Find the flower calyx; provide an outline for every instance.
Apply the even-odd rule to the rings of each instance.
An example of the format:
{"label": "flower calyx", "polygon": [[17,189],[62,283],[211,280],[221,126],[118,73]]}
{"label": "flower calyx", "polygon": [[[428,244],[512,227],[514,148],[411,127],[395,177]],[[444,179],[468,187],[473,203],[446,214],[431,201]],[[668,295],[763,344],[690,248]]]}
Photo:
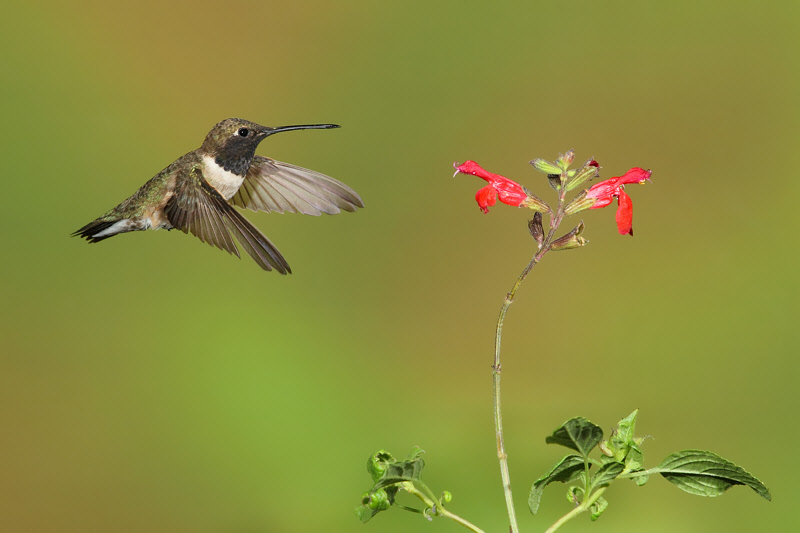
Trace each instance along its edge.
{"label": "flower calyx", "polygon": [[542,214],[539,212],[535,212],[533,219],[529,221],[528,225],[529,231],[531,235],[537,243],[539,250],[542,246],[544,241],[544,232],[542,222]]}
{"label": "flower calyx", "polygon": [[593,179],[599,177],[599,172],[600,166],[594,159],[590,159],[584,164],[582,168],[574,172],[574,174],[568,178],[566,185],[567,192],[568,191],[574,190],[585,182]]}
{"label": "flower calyx", "polygon": [[568,233],[561,237],[553,241],[550,245],[549,249],[553,251],[572,249],[584,246],[589,242],[580,235],[584,229],[584,224],[582,220],[581,223]]}

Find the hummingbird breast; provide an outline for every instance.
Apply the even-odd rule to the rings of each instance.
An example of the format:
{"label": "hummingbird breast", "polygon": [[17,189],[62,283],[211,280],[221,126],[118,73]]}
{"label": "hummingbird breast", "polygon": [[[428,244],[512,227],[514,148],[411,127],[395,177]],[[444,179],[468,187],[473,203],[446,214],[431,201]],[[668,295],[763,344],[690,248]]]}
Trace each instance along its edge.
{"label": "hummingbird breast", "polygon": [[204,172],[203,172],[205,180],[227,200],[229,200],[234,196],[241,186],[245,178],[245,174],[241,176],[229,171],[218,165],[213,157],[205,154],[203,158]]}

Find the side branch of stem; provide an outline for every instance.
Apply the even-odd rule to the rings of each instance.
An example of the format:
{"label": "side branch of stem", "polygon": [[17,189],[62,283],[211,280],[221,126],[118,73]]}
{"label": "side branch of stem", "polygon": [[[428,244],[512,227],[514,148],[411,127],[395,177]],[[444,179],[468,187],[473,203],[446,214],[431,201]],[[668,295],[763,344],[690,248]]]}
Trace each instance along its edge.
{"label": "side branch of stem", "polygon": [[587,511],[600,497],[606,489],[605,487],[597,490],[588,498],[554,523],[551,527],[547,529],[546,533],[553,533],[565,523],[583,512]]}
{"label": "side branch of stem", "polygon": [[428,486],[420,483],[422,491],[413,484],[404,487],[406,491],[420,499],[431,514],[427,514],[428,511],[420,511],[413,509],[407,509],[416,512],[421,512],[430,518],[430,516],[441,516],[449,519],[465,527],[474,533],[485,533],[482,529],[463,518],[447,510],[441,503],[432,493]]}

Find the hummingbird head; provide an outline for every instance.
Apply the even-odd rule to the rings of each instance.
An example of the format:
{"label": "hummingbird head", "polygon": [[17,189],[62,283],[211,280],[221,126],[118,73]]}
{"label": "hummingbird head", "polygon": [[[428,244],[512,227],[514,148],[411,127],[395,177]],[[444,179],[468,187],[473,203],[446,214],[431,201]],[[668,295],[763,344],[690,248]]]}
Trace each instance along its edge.
{"label": "hummingbird head", "polygon": [[338,125],[332,124],[298,125],[279,127],[274,128],[260,125],[243,119],[229,118],[218,123],[207,135],[201,148],[204,153],[215,158],[215,162],[224,169],[241,176],[246,174],[254,158],[256,149],[259,143],[268,136],[279,132],[303,129],[321,129],[338,128]]}

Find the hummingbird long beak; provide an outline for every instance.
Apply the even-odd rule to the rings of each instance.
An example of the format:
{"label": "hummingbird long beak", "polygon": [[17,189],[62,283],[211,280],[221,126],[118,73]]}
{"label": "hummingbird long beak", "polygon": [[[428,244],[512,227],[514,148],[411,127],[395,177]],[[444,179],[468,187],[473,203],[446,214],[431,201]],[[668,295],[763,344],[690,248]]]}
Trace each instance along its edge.
{"label": "hummingbird long beak", "polygon": [[276,133],[295,130],[312,129],[325,129],[338,128],[341,126],[334,124],[315,124],[311,125],[296,125],[277,127],[274,128],[266,127],[262,130],[261,134],[264,136],[268,136]]}

